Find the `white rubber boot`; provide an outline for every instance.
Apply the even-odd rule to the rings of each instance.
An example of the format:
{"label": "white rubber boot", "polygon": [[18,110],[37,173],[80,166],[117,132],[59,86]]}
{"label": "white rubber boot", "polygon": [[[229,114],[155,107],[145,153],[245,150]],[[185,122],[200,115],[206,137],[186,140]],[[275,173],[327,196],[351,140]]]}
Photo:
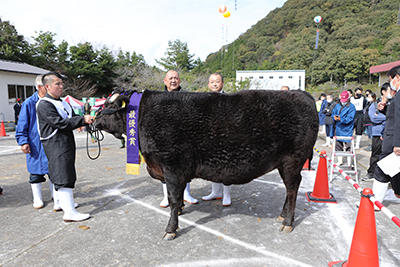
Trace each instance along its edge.
{"label": "white rubber boot", "polygon": [[186,186],[184,193],[184,201],[189,203],[192,204],[197,204],[198,202],[198,200],[194,198],[190,195],[190,183],[187,183]]}
{"label": "white rubber boot", "polygon": [[338,166],[343,165],[343,157],[339,156],[341,157],[338,157],[338,161],[337,164]]}
{"label": "white rubber boot", "polygon": [[354,149],[359,149],[360,147],[360,143],[361,141],[362,135],[356,135],[356,143]]}
{"label": "white rubber boot", "polygon": [[202,200],[207,201],[219,199],[222,199],[222,195],[223,185],[224,184],[218,183],[213,182],[211,183],[212,191],[209,195],[205,196],[202,197]]}
{"label": "white rubber boot", "polygon": [[36,209],[40,209],[44,207],[44,203],[42,199],[42,195],[41,188],[42,187],[41,183],[34,183],[30,185],[32,186],[31,187],[33,196],[33,207]]}
{"label": "white rubber boot", "polygon": [[86,214],[80,213],[75,209],[74,205],[75,203],[73,197],[73,189],[71,188],[60,188],[57,193],[59,200],[60,205],[63,211],[64,211],[63,220],[66,222],[76,222],[83,221],[89,218],[90,218],[90,214]]}
{"label": "white rubber boot", "polygon": [[382,203],[386,194],[387,189],[388,187],[388,183],[384,183],[380,182],[375,179],[373,183],[373,187],[372,189],[376,199]]}
{"label": "white rubber boot", "polygon": [[167,208],[169,206],[168,195],[167,186],[164,182],[162,185],[163,190],[163,194],[164,196],[161,202],[160,203],[160,207]]}
{"label": "white rubber boot", "polygon": [[223,185],[223,199],[222,203],[224,207],[232,206],[231,205],[231,201],[230,190],[230,186],[227,186]]}
{"label": "white rubber boot", "polygon": [[331,138],[330,137],[326,137],[326,143],[322,145],[325,146],[330,146],[331,142]]}
{"label": "white rubber boot", "polygon": [[53,183],[49,180],[48,179],[49,185],[49,189],[52,199],[54,199],[54,187]]}
{"label": "white rubber boot", "polygon": [[[62,211],[62,210],[59,200],[58,192],[54,189],[54,184],[53,186],[53,194],[52,192],[53,200],[53,211],[57,212]],[[74,207],[77,208],[79,207],[79,204],[78,203],[74,203]]]}
{"label": "white rubber boot", "polygon": [[347,157],[347,163],[350,168],[352,165],[352,158],[351,157]]}

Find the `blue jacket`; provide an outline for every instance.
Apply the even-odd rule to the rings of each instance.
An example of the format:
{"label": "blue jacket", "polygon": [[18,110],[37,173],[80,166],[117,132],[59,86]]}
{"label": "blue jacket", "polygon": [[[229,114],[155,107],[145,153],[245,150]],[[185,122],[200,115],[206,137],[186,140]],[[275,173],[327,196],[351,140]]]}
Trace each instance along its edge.
{"label": "blue jacket", "polygon": [[376,103],[372,103],[369,108],[368,110],[368,114],[372,123],[372,136],[383,136],[383,134],[385,126],[386,117],[383,113],[379,112],[377,112],[376,105]]}
{"label": "blue jacket", "polygon": [[16,138],[18,145],[29,144],[30,146],[31,153],[26,154],[27,166],[28,172],[32,174],[37,174],[42,175],[48,173],[48,161],[43,149],[38,132],[36,118],[36,104],[39,99],[37,91],[32,96],[28,98],[23,102],[19,117],[19,119],[16,130]]}
{"label": "blue jacket", "polygon": [[325,125],[325,118],[326,116],[324,112],[323,112],[327,105],[327,100],[323,100],[321,105],[320,110],[318,114],[319,118],[319,124],[321,125]]}
{"label": "blue jacket", "polygon": [[[348,102],[341,111],[342,106],[341,104],[337,104],[334,108],[332,112],[332,118],[334,119],[335,114],[340,116],[340,121],[335,121],[336,129],[335,135],[338,136],[352,136],[353,134],[354,123],[354,119],[356,111],[355,107],[352,103]],[[350,142],[348,141],[346,140],[346,142]]]}

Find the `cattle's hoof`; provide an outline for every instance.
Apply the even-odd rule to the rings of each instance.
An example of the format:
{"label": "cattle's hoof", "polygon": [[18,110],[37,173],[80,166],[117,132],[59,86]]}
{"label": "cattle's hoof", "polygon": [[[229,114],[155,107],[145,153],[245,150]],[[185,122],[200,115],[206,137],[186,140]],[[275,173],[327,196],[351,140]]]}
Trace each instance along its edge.
{"label": "cattle's hoof", "polygon": [[283,222],[284,220],[285,219],[281,216],[278,216],[277,219],[278,222]]}
{"label": "cattle's hoof", "polygon": [[162,238],[165,240],[169,241],[175,239],[176,235],[176,233],[165,233],[164,237]]}
{"label": "cattle's hoof", "polygon": [[287,226],[283,225],[280,227],[280,231],[282,232],[289,233],[293,231],[293,227],[291,226]]}

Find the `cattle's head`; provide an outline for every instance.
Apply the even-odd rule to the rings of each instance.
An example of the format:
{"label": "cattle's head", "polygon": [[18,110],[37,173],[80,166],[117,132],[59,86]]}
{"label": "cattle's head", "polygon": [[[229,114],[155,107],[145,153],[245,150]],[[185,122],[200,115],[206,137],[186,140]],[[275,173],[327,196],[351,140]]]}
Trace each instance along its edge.
{"label": "cattle's head", "polygon": [[115,93],[105,101],[104,107],[96,113],[94,124],[95,127],[100,130],[103,130],[114,135],[115,137],[120,138],[122,134],[126,134],[126,109],[129,102],[129,96],[125,95],[120,95],[119,93]]}

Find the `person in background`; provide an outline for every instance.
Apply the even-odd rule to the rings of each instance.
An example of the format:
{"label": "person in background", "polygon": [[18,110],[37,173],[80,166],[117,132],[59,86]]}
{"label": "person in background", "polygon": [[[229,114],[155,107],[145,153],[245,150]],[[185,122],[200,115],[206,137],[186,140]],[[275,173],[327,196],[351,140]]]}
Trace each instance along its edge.
{"label": "person in background", "polygon": [[[371,153],[369,167],[367,171],[367,176],[361,180],[365,181],[373,179],[375,170],[379,157],[381,153],[382,143],[383,134],[385,125],[386,117],[383,113],[379,112],[377,108],[376,94],[372,93],[370,96],[374,99],[373,100],[367,111],[371,122],[371,130],[372,140]],[[382,97],[386,100],[386,95],[391,93],[389,82],[382,85],[381,91]]]}
{"label": "person in background", "polygon": [[350,98],[350,102],[354,105],[356,109],[356,113],[354,121],[354,126],[356,135],[355,148],[355,149],[359,149],[363,131],[363,111],[367,104],[367,99],[362,95],[363,89],[360,87],[355,89],[355,96]]}
{"label": "person in background", "polygon": [[[349,101],[350,95],[348,91],[343,91],[340,95],[340,103],[335,106],[332,112],[332,117],[335,122],[335,135],[338,136],[350,137],[353,135],[354,123],[354,119],[356,111],[355,106]],[[350,151],[350,143],[349,145],[350,140],[337,140],[335,146],[335,151]],[[343,158],[338,156],[338,163],[339,165],[343,164]],[[351,159],[352,158],[348,157],[348,163],[351,167]]]}
{"label": "person in background", "polygon": [[86,115],[90,115],[91,107],[90,102],[89,104],[89,99],[87,99],[84,105],[84,114]]}
{"label": "person in background", "polygon": [[326,139],[326,143],[322,145],[325,146],[330,146],[334,131],[334,121],[332,117],[331,117],[333,110],[336,105],[336,103],[334,100],[332,95],[327,95],[326,99],[327,103],[325,108],[323,111],[325,115],[325,121]]}
{"label": "person in background", "polygon": [[[46,90],[42,83],[42,75],[36,76],[35,85],[37,91],[23,102],[19,116],[19,123],[17,124],[15,136],[17,142],[21,147],[22,152],[26,154],[26,163],[29,174],[29,184],[30,182],[33,198],[33,207],[36,209],[40,209],[44,207],[44,203],[42,197],[42,183],[46,181],[45,175],[48,174],[48,161],[46,156],[38,133],[36,113],[36,104],[40,98],[44,97],[46,93]],[[53,195],[53,183],[49,180],[50,193]]]}
{"label": "person in background", "polygon": [[319,96],[319,100],[317,103],[317,108],[319,119],[319,124],[321,128],[321,132],[324,133],[325,131],[325,113],[323,112],[327,104],[326,98],[326,94],[325,93],[321,93],[320,98]]}
{"label": "person in background", "polygon": [[280,90],[286,91],[290,90],[289,86],[283,85],[285,86],[281,86]]}
{"label": "person in background", "polygon": [[[230,206],[231,204],[230,190],[230,186],[226,186],[221,183],[218,183],[212,182],[211,187],[212,185],[212,190],[210,194],[202,197],[202,200],[208,201],[222,198],[222,203],[224,207]],[[223,93],[223,84],[224,86],[222,74],[217,73],[215,73],[210,75],[208,85],[210,91],[212,92],[219,93]]]}
{"label": "person in background", "polygon": [[345,90],[349,93],[349,98],[353,97],[353,91],[350,89]]}
{"label": "person in background", "polygon": [[[166,74],[163,81],[165,86],[165,91],[170,92],[178,92],[182,89],[180,85],[181,81],[178,72],[174,70],[169,70]],[[187,183],[184,192],[184,201],[189,203],[192,204],[197,204],[198,200],[192,197],[190,193],[190,183]],[[169,206],[168,195],[167,187],[165,182],[162,182],[163,194],[164,196],[159,206],[165,208]]]}
{"label": "person in background", "polygon": [[18,124],[19,116],[21,108],[21,99],[19,98],[18,97],[14,106],[13,106],[15,118],[15,122],[16,126]]}
{"label": "person in background", "polygon": [[[388,74],[391,93],[386,95],[387,102],[381,101],[377,106],[378,110],[382,113],[386,115],[386,120],[382,143],[381,153],[378,160],[380,160],[393,153],[398,157],[400,156],[400,96],[399,92],[400,88],[400,65],[389,70]],[[378,165],[377,165],[374,171],[373,191],[376,199],[381,202],[384,200],[389,182],[391,182],[394,193],[397,198],[400,198],[400,172],[392,177],[384,173]]]}

